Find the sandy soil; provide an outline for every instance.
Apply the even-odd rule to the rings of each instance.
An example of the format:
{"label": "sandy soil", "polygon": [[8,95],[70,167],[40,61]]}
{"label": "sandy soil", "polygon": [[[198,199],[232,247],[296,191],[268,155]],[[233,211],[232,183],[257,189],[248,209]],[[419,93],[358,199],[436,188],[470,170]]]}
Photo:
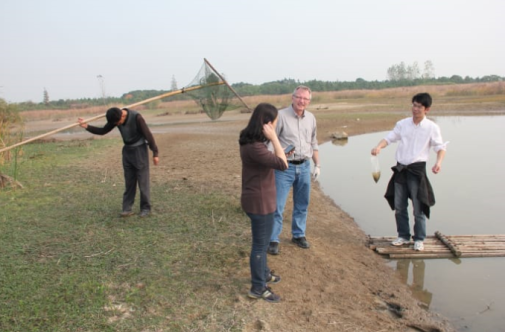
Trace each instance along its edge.
{"label": "sandy soil", "polygon": [[[329,197],[324,196],[316,181],[313,186],[307,224],[307,237],[312,246],[309,250],[299,249],[290,243],[290,230],[291,198],[287,203],[285,225],[281,238],[281,255],[269,257],[269,265],[282,277],[282,281],[272,288],[283,298],[280,304],[249,300],[246,295],[249,285],[244,285],[244,294],[237,294],[236,306],[249,308],[250,314],[245,321],[245,332],[260,331],[453,331],[449,324],[436,314],[426,311],[413,296],[407,286],[401,283],[391,268],[386,265],[384,260],[366,246],[367,238],[351,217],[339,208]],[[218,188],[239,199],[241,167],[237,142],[240,130],[244,128],[250,115],[227,112],[219,121],[211,121],[204,115],[191,115],[147,118],[147,123],[151,126],[160,149],[160,166],[152,168],[152,181],[164,182],[168,180],[185,178],[205,185],[210,190]],[[360,119],[351,117],[344,121],[318,121],[318,133],[320,143],[330,140],[330,132],[344,130],[350,135],[389,129],[394,125],[394,120],[375,117]],[[241,278],[247,279],[249,270],[238,271]],[[322,172],[331,172],[322,163]],[[405,117],[403,113],[396,115],[398,119]],[[60,121],[60,127],[66,124]]]}

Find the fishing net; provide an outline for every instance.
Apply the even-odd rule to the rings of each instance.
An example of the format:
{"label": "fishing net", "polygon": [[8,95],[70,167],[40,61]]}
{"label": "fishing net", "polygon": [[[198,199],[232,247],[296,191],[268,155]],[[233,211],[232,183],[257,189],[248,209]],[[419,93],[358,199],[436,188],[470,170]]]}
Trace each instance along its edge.
{"label": "fishing net", "polygon": [[191,97],[198,105],[202,107],[203,111],[213,120],[219,119],[221,117],[225,110],[231,110],[243,107],[248,108],[238,95],[227,83],[221,75],[217,73],[213,67],[205,60],[201,68],[195,78],[187,85],[183,89],[185,94]]}

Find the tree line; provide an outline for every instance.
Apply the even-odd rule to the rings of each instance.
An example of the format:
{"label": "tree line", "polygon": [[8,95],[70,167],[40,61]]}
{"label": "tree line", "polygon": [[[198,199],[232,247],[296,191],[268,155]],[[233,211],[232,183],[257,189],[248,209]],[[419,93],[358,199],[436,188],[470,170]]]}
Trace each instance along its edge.
{"label": "tree line", "polygon": [[[276,81],[263,83],[258,85],[241,82],[231,85],[240,96],[273,95],[289,94],[300,84],[309,86],[314,92],[352,90],[366,90],[425,85],[434,85],[457,84],[489,82],[503,81],[505,78],[497,75],[490,75],[474,78],[467,76],[454,75],[450,77],[434,77],[433,67],[429,62],[425,63],[425,67],[422,75],[416,63],[409,65],[402,63],[391,66],[388,70],[388,80],[380,81],[368,81],[362,78],[358,78],[354,81],[325,81],[317,80],[301,81],[288,78]],[[172,90],[138,90],[128,92],[119,97],[111,97],[91,98],[50,100],[48,92],[44,88],[43,97],[43,102],[35,103],[30,101],[17,103],[17,108],[21,111],[47,109],[72,109],[115,104],[128,105],[167,93]],[[190,100],[189,96],[180,94],[166,98],[166,101],[175,100]],[[172,91],[177,86],[173,77]]]}

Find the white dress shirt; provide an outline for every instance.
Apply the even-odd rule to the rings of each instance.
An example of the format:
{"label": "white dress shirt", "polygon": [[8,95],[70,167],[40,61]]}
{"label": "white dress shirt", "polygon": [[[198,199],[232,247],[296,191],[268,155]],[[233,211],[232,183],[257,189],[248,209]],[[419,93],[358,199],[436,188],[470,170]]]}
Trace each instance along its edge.
{"label": "white dress shirt", "polygon": [[419,124],[415,124],[412,117],[410,117],[397,122],[393,130],[389,132],[385,138],[388,144],[398,142],[398,147],[396,153],[396,159],[400,164],[407,165],[417,162],[428,162],[430,147],[436,152],[442,150],[446,150],[446,143],[443,142],[439,126],[434,122],[425,117]]}

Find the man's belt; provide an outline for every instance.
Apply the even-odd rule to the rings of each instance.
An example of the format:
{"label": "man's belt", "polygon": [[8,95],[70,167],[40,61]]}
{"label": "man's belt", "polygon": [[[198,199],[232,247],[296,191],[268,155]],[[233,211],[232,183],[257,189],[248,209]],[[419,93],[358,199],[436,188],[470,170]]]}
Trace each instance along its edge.
{"label": "man's belt", "polygon": [[307,159],[304,159],[300,160],[288,160],[288,162],[295,165],[299,165],[302,164],[307,161]]}

